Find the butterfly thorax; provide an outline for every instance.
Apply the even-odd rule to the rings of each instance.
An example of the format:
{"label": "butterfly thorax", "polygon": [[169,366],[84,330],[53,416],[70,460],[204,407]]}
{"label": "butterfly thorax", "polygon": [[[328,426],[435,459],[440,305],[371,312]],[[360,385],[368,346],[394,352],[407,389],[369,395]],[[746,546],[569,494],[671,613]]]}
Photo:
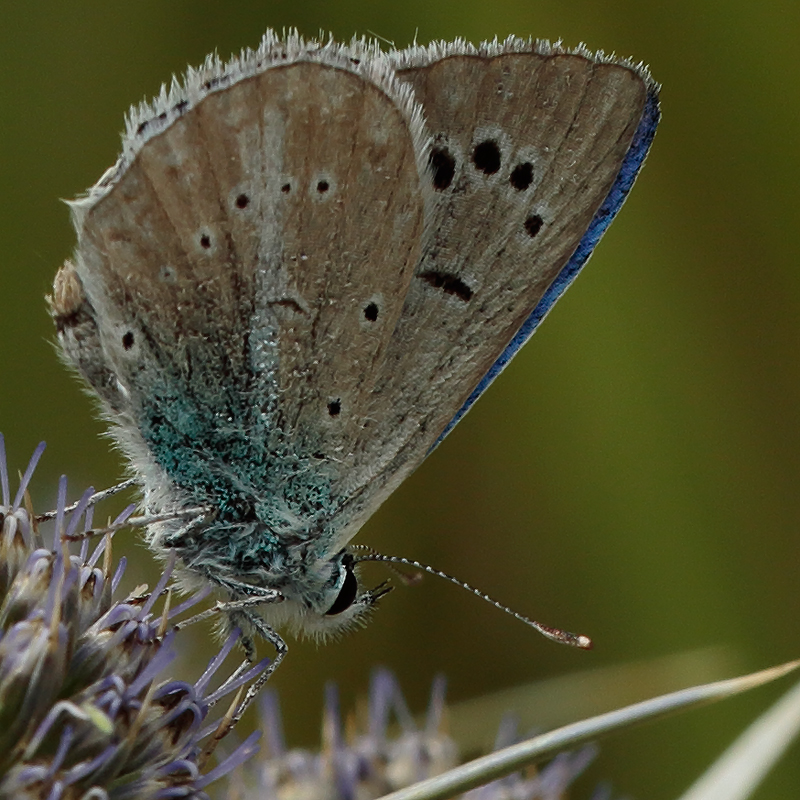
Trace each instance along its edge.
{"label": "butterfly thorax", "polygon": [[[280,595],[281,603],[263,615],[275,624],[294,623],[294,627],[316,635],[321,632],[315,624],[332,612],[338,614],[354,606],[352,614],[338,621],[346,623],[371,603],[357,592],[352,557],[336,544],[332,495],[319,463],[313,471],[309,466],[311,458],[273,457],[267,468],[254,464],[252,451],[242,450],[240,461],[226,460],[227,467],[207,462],[199,474],[195,474],[197,458],[179,468],[174,460],[154,463],[160,448],[120,435],[120,442],[145,479],[145,506],[148,514],[176,514],[174,518],[150,526],[147,533],[148,544],[164,553],[174,552],[185,570],[185,583],[192,586],[198,579],[210,581],[232,599]],[[209,509],[188,519],[178,514],[186,509]],[[182,487],[180,480],[195,481]]]}

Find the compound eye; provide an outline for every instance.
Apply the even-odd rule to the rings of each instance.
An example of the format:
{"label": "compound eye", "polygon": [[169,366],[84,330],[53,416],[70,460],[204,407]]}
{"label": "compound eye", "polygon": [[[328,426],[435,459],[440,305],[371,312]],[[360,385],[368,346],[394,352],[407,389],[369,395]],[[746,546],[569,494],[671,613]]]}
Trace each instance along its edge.
{"label": "compound eye", "polygon": [[336,599],[330,608],[325,613],[326,616],[334,616],[339,614],[350,608],[356,598],[358,589],[358,582],[352,568],[352,564],[345,564],[346,574],[342,586]]}

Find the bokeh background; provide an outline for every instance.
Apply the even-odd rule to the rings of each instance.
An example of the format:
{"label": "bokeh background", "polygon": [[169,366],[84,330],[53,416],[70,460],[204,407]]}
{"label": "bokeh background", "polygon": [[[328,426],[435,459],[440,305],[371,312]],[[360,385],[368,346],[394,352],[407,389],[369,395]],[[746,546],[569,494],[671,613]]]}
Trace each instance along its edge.
{"label": "bokeh background", "polygon": [[[290,743],[308,745],[317,739],[323,683],[337,680],[347,706],[364,690],[373,665],[394,668],[413,707],[421,709],[434,673],[446,673],[453,702],[529,681],[717,646],[743,671],[800,656],[798,579],[800,531],[800,272],[798,245],[800,5],[790,2],[634,2],[630,0],[472,0],[209,2],[50,2],[5,5],[0,30],[0,375],[0,419],[13,469],[22,469],[39,439],[49,445],[33,486],[38,508],[51,504],[58,474],[68,472],[74,497],[88,484],[104,488],[120,478],[123,466],[104,440],[88,399],[57,361],[43,295],[75,240],[62,199],[84,191],[116,158],[124,111],[215,48],[223,56],[256,43],[267,26],[332,31],[339,39],[370,31],[403,47],[415,39],[531,35],[599,48],[646,61],[663,86],[663,121],[649,159],[630,199],[582,275],[527,347],[446,442],[370,521],[358,541],[437,565],[540,620],[592,634],[598,647],[590,654],[559,648],[467,594],[433,579],[392,593],[367,629],[325,647],[296,643],[277,677]],[[613,737],[574,795],[585,796],[603,778],[630,797],[674,798],[785,685]],[[756,797],[795,798],[800,788],[800,751],[794,747]],[[156,577],[151,555],[128,533],[116,546],[135,560],[128,583]],[[197,627],[186,639],[197,645],[195,660],[212,652],[211,629]]]}

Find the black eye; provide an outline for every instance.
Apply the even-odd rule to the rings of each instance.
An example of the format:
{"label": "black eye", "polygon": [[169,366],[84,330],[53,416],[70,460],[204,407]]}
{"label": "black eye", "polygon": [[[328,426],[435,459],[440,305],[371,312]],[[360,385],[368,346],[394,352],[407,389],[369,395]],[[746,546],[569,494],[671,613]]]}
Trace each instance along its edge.
{"label": "black eye", "polygon": [[330,616],[337,615],[350,608],[356,598],[358,589],[358,583],[352,568],[352,564],[345,564],[346,574],[342,587],[336,599],[325,615]]}

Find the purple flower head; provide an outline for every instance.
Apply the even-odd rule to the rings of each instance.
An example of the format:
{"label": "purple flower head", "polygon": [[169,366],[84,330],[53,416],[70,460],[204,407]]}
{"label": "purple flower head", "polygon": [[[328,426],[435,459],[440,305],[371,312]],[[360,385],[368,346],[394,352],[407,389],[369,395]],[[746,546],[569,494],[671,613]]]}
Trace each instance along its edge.
{"label": "purple flower head", "polygon": [[[373,675],[366,718],[347,726],[351,733],[344,735],[335,686],[327,686],[323,718],[323,742],[319,751],[287,750],[284,742],[277,697],[274,692],[264,692],[260,699],[261,723],[266,741],[259,755],[231,773],[227,787],[219,786],[215,796],[221,800],[372,800],[450,770],[460,762],[455,741],[445,732],[444,679],[438,678],[433,685],[427,715],[422,723],[417,723],[409,711],[394,676],[386,670],[379,670]],[[542,769],[532,769],[526,774],[514,774],[463,795],[470,800],[559,800],[595,754],[591,747],[574,754],[563,753]],[[510,744],[517,737],[514,723],[509,719],[502,727],[496,743],[497,748]]]}
{"label": "purple flower head", "polygon": [[[252,754],[257,736],[251,736],[219,766],[204,773],[209,735],[218,727],[207,718],[212,705],[264,668],[264,663],[212,690],[211,683],[239,634],[235,630],[201,678],[194,683],[163,679],[164,672],[176,656],[174,617],[207,596],[203,591],[171,612],[154,610],[160,599],[167,596],[173,565],[169,563],[154,591],[119,598],[117,590],[124,573],[124,561],[114,568],[110,554],[111,533],[101,538],[80,535],[91,530],[93,490],[89,489],[74,506],[67,506],[66,478],[61,479],[51,535],[46,536],[24,502],[30,479],[44,448],[38,446],[16,493],[12,498],[3,438],[0,434],[0,696],[0,798],[112,800],[207,797],[204,790],[210,781],[236,766]],[[113,530],[131,514],[130,507],[114,522]]]}

